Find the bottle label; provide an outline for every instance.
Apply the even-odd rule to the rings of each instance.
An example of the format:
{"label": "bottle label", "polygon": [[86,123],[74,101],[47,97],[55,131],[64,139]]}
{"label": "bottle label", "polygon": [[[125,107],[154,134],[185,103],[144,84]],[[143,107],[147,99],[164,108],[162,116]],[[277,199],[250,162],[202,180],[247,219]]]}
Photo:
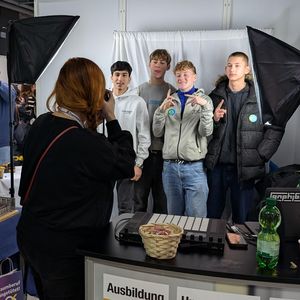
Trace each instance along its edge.
{"label": "bottle label", "polygon": [[279,255],[279,241],[266,241],[257,239],[257,252],[258,250],[261,254],[262,255],[266,257],[275,257]]}

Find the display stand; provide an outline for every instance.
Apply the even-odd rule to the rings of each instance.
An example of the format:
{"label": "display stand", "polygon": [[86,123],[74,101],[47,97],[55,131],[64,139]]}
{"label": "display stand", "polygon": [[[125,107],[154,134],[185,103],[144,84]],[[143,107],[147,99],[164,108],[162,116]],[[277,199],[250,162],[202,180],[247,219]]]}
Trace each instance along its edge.
{"label": "display stand", "polygon": [[[85,256],[86,288],[86,300],[99,299],[141,299],[142,293],[155,292],[154,299],[190,300],[203,299],[231,299],[248,300],[299,299],[300,291],[300,269],[290,269],[290,260],[300,266],[300,250],[296,243],[284,244],[284,257],[281,257],[277,269],[272,272],[262,272],[257,269],[255,257],[256,246],[249,244],[248,250],[231,250],[226,243],[223,256],[205,251],[195,251],[184,253],[178,252],[176,258],[169,260],[161,260],[153,259],[147,256],[143,247],[139,246],[120,244],[115,238],[114,234],[115,224],[125,216],[122,215],[114,220],[92,244],[83,246],[77,251]],[[132,296],[126,295],[130,289]]]}

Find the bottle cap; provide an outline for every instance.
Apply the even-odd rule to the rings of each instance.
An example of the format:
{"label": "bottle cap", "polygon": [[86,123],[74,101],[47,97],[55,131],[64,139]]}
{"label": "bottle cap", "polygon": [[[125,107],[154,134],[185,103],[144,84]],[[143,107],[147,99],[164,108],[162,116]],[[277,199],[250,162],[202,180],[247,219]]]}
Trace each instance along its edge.
{"label": "bottle cap", "polygon": [[266,204],[271,206],[275,206],[276,205],[276,201],[277,201],[275,198],[269,197],[267,198],[266,199]]}

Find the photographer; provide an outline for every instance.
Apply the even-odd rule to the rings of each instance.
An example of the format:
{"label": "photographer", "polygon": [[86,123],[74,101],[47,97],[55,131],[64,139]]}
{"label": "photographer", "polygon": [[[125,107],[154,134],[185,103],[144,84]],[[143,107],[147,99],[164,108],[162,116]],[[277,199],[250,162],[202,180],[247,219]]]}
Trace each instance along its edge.
{"label": "photographer", "polygon": [[[105,78],[99,67],[93,62],[84,58],[72,58],[67,61],[61,69],[53,91],[47,101],[48,112],[38,117],[30,129],[24,148],[24,158],[19,193],[23,207],[21,216],[17,229],[17,239],[20,251],[28,264],[32,269],[40,300],[45,299],[84,299],[84,257],[76,254],[78,246],[100,238],[99,230],[108,224],[113,206],[113,189],[115,181],[122,178],[130,178],[134,176],[135,155],[131,133],[122,130],[114,114],[114,99],[110,93],[108,101],[104,101],[105,93]],[[108,138],[96,132],[97,127],[105,118]]]}
{"label": "photographer", "polygon": [[15,154],[22,154],[25,141],[29,131],[32,124],[36,118],[36,101],[33,89],[31,88],[35,85],[27,85],[23,84],[19,87],[20,89],[19,94],[16,100],[16,112],[15,117],[16,121],[15,122],[16,124],[14,129],[15,149]]}

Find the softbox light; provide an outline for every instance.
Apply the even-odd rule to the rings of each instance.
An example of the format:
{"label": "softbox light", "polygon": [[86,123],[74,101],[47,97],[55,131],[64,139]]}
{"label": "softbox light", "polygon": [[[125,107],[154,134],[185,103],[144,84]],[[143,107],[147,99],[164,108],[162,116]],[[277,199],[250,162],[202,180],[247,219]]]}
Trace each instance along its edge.
{"label": "softbox light", "polygon": [[257,81],[259,97],[257,97],[260,103],[262,118],[263,123],[269,122],[269,123],[285,127],[286,124],[300,104],[300,51],[288,44],[259,30],[252,28],[248,26],[247,29],[253,63],[254,74]]}
{"label": "softbox light", "polygon": [[[10,22],[8,30],[8,42],[7,65],[8,82],[10,87],[12,83],[18,83],[35,84],[39,78],[60,48],[68,35],[78,20],[80,16],[54,15],[53,16],[33,17]],[[14,110],[11,104],[10,109],[10,156],[11,178],[11,185],[10,192],[12,199],[14,196],[14,176],[13,171],[14,167],[13,154],[13,118]],[[11,93],[9,88],[9,99],[11,99]]]}
{"label": "softbox light", "polygon": [[8,55],[7,59],[8,77],[11,83],[21,83],[34,84],[37,80],[60,47],[79,18],[79,16],[71,16],[59,15],[57,16],[47,16],[22,19],[11,23],[9,27],[8,46]]}

